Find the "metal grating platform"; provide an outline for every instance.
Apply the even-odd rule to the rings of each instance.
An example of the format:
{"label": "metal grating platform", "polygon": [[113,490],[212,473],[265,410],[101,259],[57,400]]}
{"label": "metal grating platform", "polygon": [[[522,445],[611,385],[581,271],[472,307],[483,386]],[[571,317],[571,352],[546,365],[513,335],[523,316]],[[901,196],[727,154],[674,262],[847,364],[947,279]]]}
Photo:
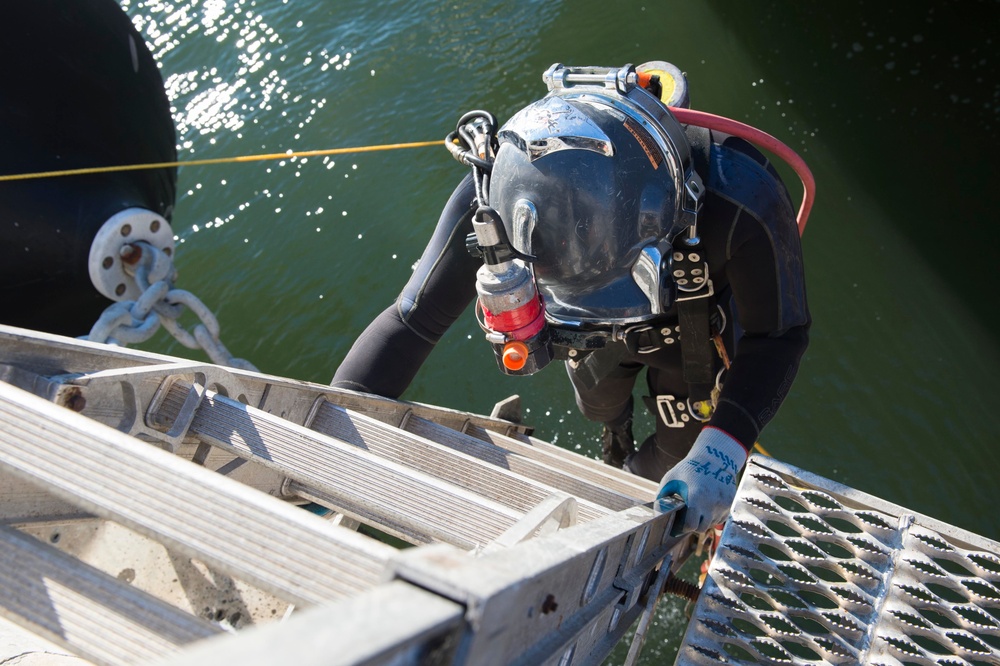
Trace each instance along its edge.
{"label": "metal grating platform", "polygon": [[881,666],[1000,664],[1000,544],[888,503],[855,490],[769,458],[754,455],[746,468],[731,517],[725,528],[678,655],[678,664],[869,664]]}

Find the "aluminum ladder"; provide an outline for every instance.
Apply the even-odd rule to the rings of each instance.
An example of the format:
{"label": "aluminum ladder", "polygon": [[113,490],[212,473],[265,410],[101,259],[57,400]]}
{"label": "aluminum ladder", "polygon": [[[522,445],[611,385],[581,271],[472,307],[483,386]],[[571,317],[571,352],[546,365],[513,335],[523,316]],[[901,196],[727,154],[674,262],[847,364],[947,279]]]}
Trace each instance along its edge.
{"label": "aluminum ladder", "polygon": [[[313,384],[0,325],[0,615],[94,664],[215,663],[234,657],[254,663],[380,664],[385,663],[600,664],[640,616],[647,624],[669,571],[686,557],[692,543],[669,535],[675,504],[652,504],[656,485],[533,438],[528,428],[514,421],[364,395]],[[637,656],[643,634],[637,631],[631,652]],[[322,517],[300,505],[336,512]]]}

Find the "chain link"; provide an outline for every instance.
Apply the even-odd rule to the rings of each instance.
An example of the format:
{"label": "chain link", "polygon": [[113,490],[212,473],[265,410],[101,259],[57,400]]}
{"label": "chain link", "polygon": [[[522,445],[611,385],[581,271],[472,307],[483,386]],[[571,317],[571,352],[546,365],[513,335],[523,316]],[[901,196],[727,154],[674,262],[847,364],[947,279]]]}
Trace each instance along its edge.
{"label": "chain link", "polygon": [[[217,318],[199,298],[189,291],[172,287],[177,275],[171,257],[149,244],[141,241],[132,245],[142,253],[136,265],[134,278],[142,293],[136,300],[114,302],[105,310],[84,339],[94,342],[119,345],[142,343],[152,337],[161,326],[186,348],[203,350],[214,364],[254,371],[259,370],[247,360],[234,357],[220,340],[220,326]],[[178,321],[186,308],[200,320],[191,331],[184,328]]]}

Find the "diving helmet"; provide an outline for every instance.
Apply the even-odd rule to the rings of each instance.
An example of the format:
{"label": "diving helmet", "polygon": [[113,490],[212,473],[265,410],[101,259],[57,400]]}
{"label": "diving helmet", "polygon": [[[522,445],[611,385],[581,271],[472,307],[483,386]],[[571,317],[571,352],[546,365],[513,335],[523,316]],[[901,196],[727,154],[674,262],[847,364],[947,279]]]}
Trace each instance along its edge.
{"label": "diving helmet", "polygon": [[543,76],[549,94],[513,115],[497,132],[498,147],[489,182],[489,204],[499,215],[512,248],[529,260],[550,325],[597,327],[634,324],[652,319],[671,309],[676,295],[671,273],[672,244],[682,233],[696,238],[696,222],[702,184],[691,163],[690,149],[682,128],[662,101],[642,84],[642,70],[630,65],[622,68],[568,67],[556,63]]}

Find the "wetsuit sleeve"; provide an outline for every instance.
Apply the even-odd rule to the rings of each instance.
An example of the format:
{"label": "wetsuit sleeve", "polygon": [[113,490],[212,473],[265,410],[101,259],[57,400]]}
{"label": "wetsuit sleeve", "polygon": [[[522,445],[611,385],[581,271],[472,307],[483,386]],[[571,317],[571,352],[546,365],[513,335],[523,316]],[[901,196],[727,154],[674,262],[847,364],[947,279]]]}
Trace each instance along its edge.
{"label": "wetsuit sleeve", "polygon": [[471,222],[474,211],[474,188],[471,177],[466,177],[455,190],[443,210],[433,234],[421,257],[413,274],[394,303],[375,318],[355,341],[331,382],[332,386],[397,398],[405,391],[439,340],[475,297],[475,274],[482,262],[470,255],[466,248],[465,239],[473,231]]}
{"label": "wetsuit sleeve", "polygon": [[711,425],[721,428],[738,440],[749,450],[788,394],[807,346],[811,320],[807,306],[801,244],[793,211],[776,174],[753,170],[747,162],[744,174],[732,172],[727,175],[761,179],[752,186],[757,193],[752,210],[731,200],[723,203],[731,220],[726,241],[726,279],[731,290],[738,334],[731,362]]}

